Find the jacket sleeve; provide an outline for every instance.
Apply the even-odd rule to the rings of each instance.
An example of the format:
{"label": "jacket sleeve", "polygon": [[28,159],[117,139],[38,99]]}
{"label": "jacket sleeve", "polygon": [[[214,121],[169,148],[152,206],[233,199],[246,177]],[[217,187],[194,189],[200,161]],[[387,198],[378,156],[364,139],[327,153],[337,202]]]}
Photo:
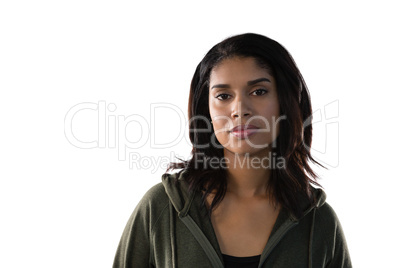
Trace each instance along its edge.
{"label": "jacket sleeve", "polygon": [[333,258],[330,263],[328,267],[333,268],[351,268],[352,266],[350,257],[347,246],[346,240],[344,236],[342,228],[339,223],[338,227],[336,231],[335,237],[335,241]]}
{"label": "jacket sleeve", "polygon": [[333,235],[333,239],[332,258],[327,266],[327,267],[332,268],[351,268],[352,266],[351,259],[349,253],[345,236],[342,227],[338,218],[336,214],[330,206],[330,209],[333,215],[332,216],[335,224],[334,229],[335,233]]}
{"label": "jacket sleeve", "polygon": [[113,268],[126,268],[149,267],[153,267],[150,263],[150,216],[148,202],[144,196],[135,209],[128,221],[122,235],[120,242],[118,246],[113,265]]}

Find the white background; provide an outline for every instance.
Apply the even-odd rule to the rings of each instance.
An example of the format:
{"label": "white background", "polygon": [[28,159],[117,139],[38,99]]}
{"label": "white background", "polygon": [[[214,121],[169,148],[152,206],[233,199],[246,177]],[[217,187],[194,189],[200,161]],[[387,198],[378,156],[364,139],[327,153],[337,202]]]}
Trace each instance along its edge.
{"label": "white background", "polygon": [[[168,143],[185,130],[177,110],[186,116],[189,85],[197,64],[212,46],[230,35],[253,32],[269,36],[284,45],[294,57],[309,87],[314,110],[324,111],[326,104],[334,117],[327,122],[318,122],[314,127],[314,153],[329,169],[314,168],[323,178],[319,181],[325,188],[328,202],[336,211],[344,229],[354,267],[396,267],[400,262],[402,232],[400,226],[400,132],[401,63],[402,59],[400,33],[402,22],[397,1],[222,1],[183,2],[165,1],[141,2],[127,1],[3,1],[0,5],[0,176],[1,182],[0,267],[111,267],[119,239],[129,216],[143,194],[153,185],[159,182],[165,170],[162,166],[152,168],[130,167],[128,160],[119,159],[118,148],[113,148],[113,142],[106,141],[104,148],[83,149],[75,146],[65,137],[65,118],[71,108],[80,103],[115,105],[116,111],[105,111],[111,121],[130,116],[143,117],[145,122],[154,124],[155,142]],[[143,166],[150,160],[173,160],[171,153],[187,159],[191,149],[183,134],[177,144],[164,148],[152,148],[149,130],[134,122],[116,131],[120,136],[108,139],[124,145],[126,134],[135,144],[138,139],[146,142],[139,148],[125,150],[141,157]],[[98,111],[85,110],[76,114],[71,127],[75,136],[82,141],[98,140]],[[156,110],[151,123],[151,103],[167,103],[176,109]],[[107,132],[114,133],[114,126],[104,121]]]}

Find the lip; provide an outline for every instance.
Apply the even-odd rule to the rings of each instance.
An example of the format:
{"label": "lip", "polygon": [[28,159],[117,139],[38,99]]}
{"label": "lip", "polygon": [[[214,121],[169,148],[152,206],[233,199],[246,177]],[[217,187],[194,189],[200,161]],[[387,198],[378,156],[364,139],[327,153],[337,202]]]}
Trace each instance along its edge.
{"label": "lip", "polygon": [[231,134],[239,138],[246,138],[251,136],[257,132],[259,128],[253,125],[240,125],[235,127],[231,130]]}
{"label": "lip", "polygon": [[235,127],[230,131],[232,132],[236,132],[248,130],[253,129],[257,129],[259,128],[253,125],[239,125]]}

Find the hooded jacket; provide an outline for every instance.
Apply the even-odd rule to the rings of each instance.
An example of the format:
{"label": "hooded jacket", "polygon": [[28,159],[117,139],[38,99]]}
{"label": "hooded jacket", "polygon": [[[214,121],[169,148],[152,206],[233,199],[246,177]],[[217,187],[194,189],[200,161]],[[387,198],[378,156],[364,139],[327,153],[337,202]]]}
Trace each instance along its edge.
{"label": "hooded jacket", "polygon": [[[223,259],[211,220],[206,214],[206,207],[201,205],[201,193],[197,192],[189,193],[187,183],[184,179],[185,171],[172,174],[163,174],[162,182],[152,187],[143,197],[132,214],[125,228],[116,253],[113,268],[141,268],[145,267],[180,268],[224,268]],[[287,210],[283,208],[280,211],[267,243],[260,257],[259,268],[272,267],[285,268],[294,267],[346,267],[352,267],[345,238],[339,221],[333,209],[325,202],[326,196],[323,191],[312,187],[316,200],[315,206],[308,205],[307,199],[303,217],[297,218]]]}

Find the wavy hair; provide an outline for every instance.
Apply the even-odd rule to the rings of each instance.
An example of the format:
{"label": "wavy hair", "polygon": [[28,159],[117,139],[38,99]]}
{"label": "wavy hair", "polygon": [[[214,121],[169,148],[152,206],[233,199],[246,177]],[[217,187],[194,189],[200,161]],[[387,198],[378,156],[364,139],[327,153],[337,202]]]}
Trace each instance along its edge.
{"label": "wavy hair", "polygon": [[227,188],[226,173],[224,168],[211,168],[211,165],[200,165],[200,155],[206,163],[213,158],[223,159],[223,149],[219,146],[211,146],[211,144],[219,144],[210,123],[211,118],[209,112],[209,83],[211,70],[224,59],[235,57],[253,57],[261,67],[269,70],[276,80],[277,92],[281,115],[285,115],[286,119],[279,122],[280,133],[275,141],[276,145],[273,149],[273,153],[278,157],[282,157],[286,163],[285,168],[271,170],[271,175],[267,183],[266,188],[271,200],[292,212],[297,217],[302,216],[303,211],[301,199],[308,199],[312,205],[315,201],[310,188],[311,184],[321,186],[317,181],[318,176],[310,167],[309,162],[325,167],[319,163],[312,157],[310,150],[312,139],[312,112],[310,96],[304,80],[290,53],[279,43],[265,36],[252,33],[248,33],[230,37],[217,44],[209,50],[197,67],[191,82],[188,107],[190,138],[193,146],[191,158],[186,161],[181,159],[179,163],[172,163],[168,166],[167,171],[180,168],[187,171],[185,178],[189,184],[189,191],[202,191],[202,204],[206,205],[206,198],[213,190],[215,195],[208,209],[209,217],[212,211],[224,198]]}

